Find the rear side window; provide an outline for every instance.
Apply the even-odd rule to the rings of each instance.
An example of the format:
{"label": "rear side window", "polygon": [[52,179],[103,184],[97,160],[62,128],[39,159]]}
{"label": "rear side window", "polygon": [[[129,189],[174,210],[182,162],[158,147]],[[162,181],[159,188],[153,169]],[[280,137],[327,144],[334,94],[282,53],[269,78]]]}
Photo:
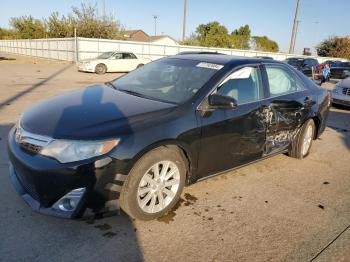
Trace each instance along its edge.
{"label": "rear side window", "polygon": [[319,64],[318,63],[318,61],[313,59],[306,59],[304,62],[305,65],[310,65],[311,66]]}
{"label": "rear side window", "polygon": [[136,56],[134,54],[130,53],[123,53],[123,59],[136,59]]}
{"label": "rear side window", "polygon": [[235,71],[226,78],[218,88],[217,93],[223,95],[232,97],[236,99],[239,105],[240,104],[257,101],[263,98],[263,89],[260,78],[260,72],[258,68],[253,66],[247,66],[242,68]]}
{"label": "rear side window", "polygon": [[270,92],[271,97],[272,96],[277,96],[286,94],[298,91],[304,90],[305,88],[301,81],[289,70],[288,69],[281,66],[271,65],[266,65],[266,69],[268,80]]}

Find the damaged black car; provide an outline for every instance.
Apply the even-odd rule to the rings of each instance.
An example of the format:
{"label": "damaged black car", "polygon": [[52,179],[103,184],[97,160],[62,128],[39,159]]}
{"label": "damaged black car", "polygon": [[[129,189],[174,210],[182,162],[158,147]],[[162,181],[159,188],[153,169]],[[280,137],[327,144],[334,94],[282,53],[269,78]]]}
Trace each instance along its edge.
{"label": "damaged black car", "polygon": [[8,148],[10,163],[10,177],[14,186],[25,201],[38,212],[68,218],[81,217],[86,210],[97,213],[108,212],[121,208],[132,217],[144,220],[154,219],[166,213],[176,204],[184,187],[199,180],[281,153],[300,159],[308,156],[313,141],[324,131],[330,103],[330,97],[326,90],[319,87],[300,72],[285,63],[267,59],[241,58],[218,54],[200,54],[190,53],[159,59],[144,66],[111,82],[86,88],[41,102],[23,113],[18,123],[9,133]]}

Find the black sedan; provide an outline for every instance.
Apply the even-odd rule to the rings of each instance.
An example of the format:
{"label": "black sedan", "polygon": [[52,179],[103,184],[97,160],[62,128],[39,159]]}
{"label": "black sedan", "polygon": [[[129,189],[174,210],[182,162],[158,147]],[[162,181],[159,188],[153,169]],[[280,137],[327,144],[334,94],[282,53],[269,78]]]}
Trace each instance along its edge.
{"label": "black sedan", "polygon": [[350,76],[350,62],[337,62],[339,63],[335,63],[331,65],[330,66],[330,77],[333,78],[340,79],[344,79]]}
{"label": "black sedan", "polygon": [[312,58],[294,57],[289,57],[291,58],[287,58],[285,62],[292,66],[303,73],[305,75],[309,77],[313,76],[312,75],[312,67],[318,65],[319,63],[317,59]]}
{"label": "black sedan", "polygon": [[213,175],[280,153],[288,153],[291,157],[302,159],[309,154],[313,140],[319,137],[324,130],[330,103],[330,98],[326,90],[319,87],[301,73],[284,63],[271,60],[240,58],[216,54],[184,54],[157,60],[109,83],[93,86],[44,101],[25,112],[18,123],[9,134],[10,179],[24,200],[34,209],[42,213],[71,218],[80,217],[87,208],[94,212],[107,212],[120,207],[132,217],[146,220],[162,216],[176,204],[184,186]]}

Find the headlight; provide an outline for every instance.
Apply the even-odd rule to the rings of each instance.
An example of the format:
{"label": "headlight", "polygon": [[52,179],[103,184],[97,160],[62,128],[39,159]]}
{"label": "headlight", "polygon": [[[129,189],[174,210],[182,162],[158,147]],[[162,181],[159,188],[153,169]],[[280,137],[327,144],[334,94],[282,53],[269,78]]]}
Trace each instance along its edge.
{"label": "headlight", "polygon": [[65,163],[88,159],[105,154],[109,152],[118,145],[119,142],[118,138],[114,140],[100,141],[84,141],[62,140],[53,140],[40,151],[40,154],[57,159],[60,163]]}

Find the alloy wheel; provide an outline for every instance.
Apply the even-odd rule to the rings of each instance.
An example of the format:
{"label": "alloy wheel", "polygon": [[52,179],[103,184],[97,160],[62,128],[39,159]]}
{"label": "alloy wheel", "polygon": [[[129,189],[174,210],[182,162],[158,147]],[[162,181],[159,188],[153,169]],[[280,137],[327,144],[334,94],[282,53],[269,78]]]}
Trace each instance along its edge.
{"label": "alloy wheel", "polygon": [[175,197],[178,191],[180,183],[180,174],[179,169],[175,163],[171,161],[160,161],[153,165],[142,177],[139,184],[137,194],[138,205],[144,212],[149,213],[156,213],[161,211],[167,207],[171,203]]}
{"label": "alloy wheel", "polygon": [[305,156],[308,152],[310,148],[313,136],[313,129],[312,125],[309,125],[306,130],[305,135],[303,140],[302,151],[303,156]]}

